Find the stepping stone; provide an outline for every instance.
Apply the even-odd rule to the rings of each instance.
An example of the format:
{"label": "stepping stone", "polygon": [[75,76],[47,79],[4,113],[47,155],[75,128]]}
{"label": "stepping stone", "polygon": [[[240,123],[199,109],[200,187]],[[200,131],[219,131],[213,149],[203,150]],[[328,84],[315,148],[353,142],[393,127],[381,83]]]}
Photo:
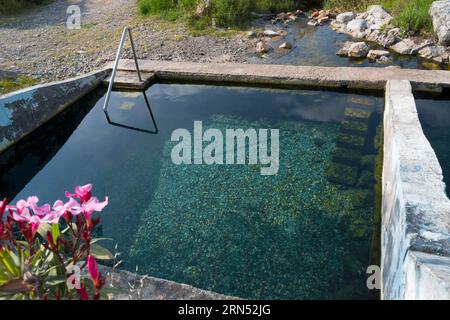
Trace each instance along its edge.
{"label": "stepping stone", "polygon": [[363,122],[344,119],[341,123],[341,132],[365,136],[366,135],[369,128],[368,124]]}
{"label": "stepping stone", "polygon": [[336,163],[332,163],[326,171],[325,175],[329,181],[335,183],[349,186],[353,186],[357,183],[358,175],[358,168],[355,166],[350,166]]}
{"label": "stepping stone", "polygon": [[359,150],[363,148],[365,144],[365,138],[363,137],[349,134],[341,133],[337,138],[337,145],[344,148]]}
{"label": "stepping stone", "polygon": [[344,119],[367,122],[369,121],[371,116],[372,112],[364,110],[357,109],[351,108],[346,108],[344,114]]}
{"label": "stepping stone", "polygon": [[[141,90],[145,90],[155,78],[155,74],[151,72],[141,72],[141,77],[143,81],[139,81],[138,75],[136,71],[126,71],[118,70],[115,77],[113,87],[115,89]],[[103,81],[103,85],[108,86],[111,79],[111,75]]]}
{"label": "stepping stone", "polygon": [[333,151],[332,156],[332,158],[334,162],[338,163],[359,165],[361,161],[361,156],[362,156],[360,152],[356,150],[351,150],[343,148],[338,147]]}

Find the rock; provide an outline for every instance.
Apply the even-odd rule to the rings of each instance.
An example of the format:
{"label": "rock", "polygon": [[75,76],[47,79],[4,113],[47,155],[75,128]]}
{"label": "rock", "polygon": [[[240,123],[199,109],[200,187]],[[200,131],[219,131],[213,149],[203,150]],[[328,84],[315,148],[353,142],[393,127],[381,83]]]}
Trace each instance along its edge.
{"label": "rock", "polygon": [[254,31],[251,31],[247,32],[247,38],[251,39],[249,38],[255,38],[256,37],[256,33]]}
{"label": "rock", "polygon": [[311,26],[315,27],[319,25],[319,22],[318,22],[314,20],[309,20],[307,24],[310,26]]}
{"label": "rock", "polygon": [[438,45],[433,45],[435,46],[428,46],[418,51],[418,53],[419,57],[431,60],[435,58],[446,54],[447,50],[446,47]]}
{"label": "rock", "polygon": [[388,56],[382,56],[375,60],[376,63],[383,64],[389,64],[393,62],[392,58]]}
{"label": "rock", "polygon": [[432,44],[432,41],[428,40],[417,40],[410,38],[408,38],[403,40],[392,46],[391,45],[391,49],[400,54],[409,55],[415,55],[422,49]]}
{"label": "rock", "polygon": [[368,45],[364,42],[359,42],[351,44],[348,50],[348,56],[353,57],[361,58],[366,57],[370,49]]}
{"label": "rock", "polygon": [[442,1],[434,1],[430,9],[430,14],[432,18],[434,30],[438,38],[441,45],[450,46],[450,0],[444,0]]}
{"label": "rock", "polygon": [[356,16],[356,14],[352,12],[344,12],[346,13],[342,13],[336,16],[336,21],[339,23],[347,23],[354,19]]}
{"label": "rock", "polygon": [[265,36],[272,37],[280,36],[279,32],[278,32],[271,30],[265,30],[263,33]]}
{"label": "rock", "polygon": [[387,48],[388,48],[394,45],[400,41],[401,41],[400,37],[401,30],[398,28],[394,28],[390,30],[389,30],[385,38],[379,42],[380,44],[381,45]]}
{"label": "rock", "polygon": [[368,54],[367,53],[367,58],[371,60],[376,60],[382,57],[386,57],[390,55],[390,52],[385,50],[370,50]]}
{"label": "rock", "polygon": [[268,46],[262,41],[259,41],[256,46],[256,52],[262,54],[267,53],[269,50]]}
{"label": "rock", "polygon": [[382,6],[378,5],[373,5],[368,8],[366,12],[367,13],[367,17],[365,19],[369,25],[376,25],[380,28],[390,23],[391,22],[393,18]]}
{"label": "rock", "polygon": [[348,56],[348,54],[350,46],[355,42],[347,41],[343,44],[343,46],[336,54],[339,56]]}
{"label": "rock", "polygon": [[367,22],[363,19],[359,18],[355,18],[357,19],[354,19],[349,22],[348,23],[346,27],[348,32],[361,32],[367,29]]}
{"label": "rock", "polygon": [[280,49],[284,49],[288,50],[292,49],[292,44],[288,42],[285,42],[279,46]]}
{"label": "rock", "polygon": [[320,24],[324,23],[330,20],[331,19],[327,16],[323,17],[322,17],[318,19],[317,18],[317,22]]}

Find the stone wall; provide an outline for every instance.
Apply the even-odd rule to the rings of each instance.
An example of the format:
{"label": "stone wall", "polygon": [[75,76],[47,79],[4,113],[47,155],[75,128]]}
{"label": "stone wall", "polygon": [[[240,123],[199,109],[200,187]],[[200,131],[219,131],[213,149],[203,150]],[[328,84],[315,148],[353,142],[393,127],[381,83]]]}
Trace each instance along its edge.
{"label": "stone wall", "polygon": [[0,152],[4,150],[38,127],[97,87],[109,73],[109,70],[102,70],[90,74],[64,81],[35,86],[5,95],[0,96]]}
{"label": "stone wall", "polygon": [[411,84],[407,81],[388,81],[386,88],[386,103],[384,119],[384,154],[382,220],[382,255],[381,259],[382,277],[382,299],[448,299],[450,295],[450,200],[446,197],[441,167],[435,154],[421,127],[412,93]]}

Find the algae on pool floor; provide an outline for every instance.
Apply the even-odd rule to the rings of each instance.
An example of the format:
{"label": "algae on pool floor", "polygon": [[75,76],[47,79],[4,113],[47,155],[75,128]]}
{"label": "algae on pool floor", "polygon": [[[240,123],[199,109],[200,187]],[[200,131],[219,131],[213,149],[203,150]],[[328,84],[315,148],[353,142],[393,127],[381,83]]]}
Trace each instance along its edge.
{"label": "algae on pool floor", "polygon": [[[353,283],[354,297],[364,298],[364,273],[367,264],[373,211],[370,193],[362,189],[346,188],[330,183],[325,176],[325,170],[329,165],[339,125],[330,123],[300,122],[279,121],[271,126],[280,128],[280,170],[277,176],[266,177],[259,175],[259,166],[242,166],[174,165],[170,158],[170,151],[175,143],[169,142],[165,145],[159,182],[151,206],[142,214],[142,219],[131,254],[142,272],[226,294],[247,298],[262,299],[301,299],[335,298],[346,284],[346,274],[357,281],[357,286]],[[224,116],[214,116],[203,126],[222,130],[233,128],[267,127],[263,120],[250,122],[236,117]],[[355,257],[355,251],[363,253]],[[319,135],[322,143],[316,142]]]}

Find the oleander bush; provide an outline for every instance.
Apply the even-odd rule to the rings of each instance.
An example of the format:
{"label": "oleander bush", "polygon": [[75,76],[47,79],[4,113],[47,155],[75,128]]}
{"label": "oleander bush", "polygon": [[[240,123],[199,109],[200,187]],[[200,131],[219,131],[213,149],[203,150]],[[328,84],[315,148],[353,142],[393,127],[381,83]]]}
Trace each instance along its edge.
{"label": "oleander bush", "polygon": [[57,299],[79,299],[83,300],[100,299],[105,293],[103,289],[105,280],[100,272],[96,259],[109,259],[113,258],[108,250],[98,245],[99,239],[93,237],[94,232],[100,221],[99,217],[94,216],[94,212],[101,212],[108,203],[108,198],[101,202],[91,194],[92,185],[88,185],[76,187],[73,194],[66,192],[67,202],[59,200],[52,205],[48,204],[38,205],[39,199],[35,196],[31,196],[24,200],[20,200],[15,204],[8,204],[6,199],[0,202],[0,299]]}

